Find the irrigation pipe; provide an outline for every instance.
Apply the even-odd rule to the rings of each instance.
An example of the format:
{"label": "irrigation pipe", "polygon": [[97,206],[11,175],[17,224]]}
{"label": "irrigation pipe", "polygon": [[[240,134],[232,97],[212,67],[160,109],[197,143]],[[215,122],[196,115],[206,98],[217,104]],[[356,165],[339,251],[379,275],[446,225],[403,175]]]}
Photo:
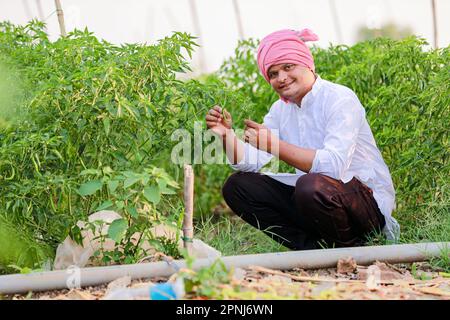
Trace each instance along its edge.
{"label": "irrigation pipe", "polygon": [[[392,263],[403,263],[424,261],[441,255],[444,249],[450,249],[450,242],[439,242],[435,243],[426,243],[395,245],[358,247],[301,251],[295,251],[222,257],[221,259],[227,267],[235,267],[245,268],[251,265],[256,265],[267,268],[286,270],[297,267],[307,269],[335,267],[339,259],[352,256],[358,265],[368,265],[377,260]],[[129,276],[134,279],[157,277],[168,277],[175,273],[177,268],[186,268],[185,260],[175,260],[170,264],[159,262],[101,267],[79,268],[68,268],[67,270],[40,272],[25,274],[19,274],[0,276],[0,293],[5,294],[23,293],[30,291],[40,291],[90,286],[107,283],[123,276]],[[213,263],[217,259],[199,259],[193,262],[193,269],[197,270]]]}

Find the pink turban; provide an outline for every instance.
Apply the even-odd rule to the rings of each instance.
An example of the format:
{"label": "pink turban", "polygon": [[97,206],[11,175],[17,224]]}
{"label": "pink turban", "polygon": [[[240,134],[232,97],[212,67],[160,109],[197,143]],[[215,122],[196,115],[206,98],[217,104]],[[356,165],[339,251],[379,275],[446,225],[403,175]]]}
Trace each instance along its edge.
{"label": "pink turban", "polygon": [[289,63],[298,64],[308,68],[314,72],[315,68],[313,58],[309,49],[304,42],[318,40],[318,36],[308,29],[304,29],[299,31],[285,29],[270,34],[261,40],[258,50],[257,58],[259,69],[267,82],[270,82],[267,74],[269,69],[272,65],[283,63]]}

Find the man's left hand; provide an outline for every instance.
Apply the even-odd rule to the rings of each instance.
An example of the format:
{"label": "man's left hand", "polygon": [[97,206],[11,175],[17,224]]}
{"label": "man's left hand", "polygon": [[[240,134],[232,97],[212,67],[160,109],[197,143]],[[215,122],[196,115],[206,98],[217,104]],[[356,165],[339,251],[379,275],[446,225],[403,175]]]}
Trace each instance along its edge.
{"label": "man's left hand", "polygon": [[273,134],[268,128],[261,124],[259,124],[247,118],[244,122],[246,126],[245,128],[244,135],[245,141],[249,143],[253,146],[260,150],[262,150],[270,153],[271,151],[278,142],[278,137]]}

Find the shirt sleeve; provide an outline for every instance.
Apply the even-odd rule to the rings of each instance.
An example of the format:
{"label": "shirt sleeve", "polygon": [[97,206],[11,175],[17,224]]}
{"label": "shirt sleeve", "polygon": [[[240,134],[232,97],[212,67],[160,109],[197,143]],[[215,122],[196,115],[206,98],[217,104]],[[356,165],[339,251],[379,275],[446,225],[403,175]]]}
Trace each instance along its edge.
{"label": "shirt sleeve", "polygon": [[[248,143],[244,143],[244,156],[240,162],[236,164],[231,164],[227,158],[227,161],[234,170],[248,172],[257,172],[275,156],[267,152],[258,149]],[[275,135],[279,136],[279,118],[277,104],[276,102],[271,108],[264,118],[263,124],[272,131]]]}
{"label": "shirt sleeve", "polygon": [[359,131],[365,117],[365,110],[356,98],[345,98],[333,105],[326,121],[326,130],[323,149],[317,149],[310,172],[319,173],[326,175],[338,180],[342,180],[345,172],[349,167],[355,150]]}

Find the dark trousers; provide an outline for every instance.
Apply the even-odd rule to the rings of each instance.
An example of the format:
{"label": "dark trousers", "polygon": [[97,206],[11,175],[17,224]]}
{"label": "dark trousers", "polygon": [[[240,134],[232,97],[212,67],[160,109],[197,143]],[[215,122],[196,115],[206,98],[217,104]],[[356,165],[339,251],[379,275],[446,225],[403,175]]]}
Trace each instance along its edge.
{"label": "dark trousers", "polygon": [[345,247],[362,245],[367,235],[374,231],[379,231],[384,227],[385,221],[372,194],[372,190],[355,178],[346,183],[321,174],[313,173],[305,174],[298,179],[295,187],[284,184],[263,174],[251,172],[236,172],[229,177],[225,183],[222,190],[223,196],[229,207],[246,222],[261,230],[278,242],[291,249],[298,250],[315,249],[321,247],[319,242],[323,242],[329,247]]}

